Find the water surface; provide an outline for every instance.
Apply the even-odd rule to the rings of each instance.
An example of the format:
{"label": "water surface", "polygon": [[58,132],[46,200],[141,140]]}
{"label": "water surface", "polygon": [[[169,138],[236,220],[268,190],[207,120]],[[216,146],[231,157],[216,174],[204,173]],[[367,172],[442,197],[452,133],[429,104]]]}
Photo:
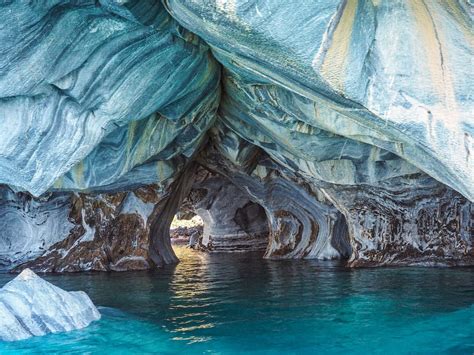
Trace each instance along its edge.
{"label": "water surface", "polygon": [[[474,354],[474,268],[410,268],[346,269],[336,263],[298,260],[286,261],[263,261],[258,254],[203,254],[179,249],[182,263],[153,272],[89,273],[63,275],[49,275],[44,278],[65,290],[85,290],[100,309],[103,317],[88,328],[67,333],[49,335],[11,343],[0,343],[0,354],[47,353],[92,353],[125,354],[129,353],[192,354],[208,353],[311,354],[339,353],[382,354],[419,353]],[[7,274],[0,274],[0,286],[13,277]]]}

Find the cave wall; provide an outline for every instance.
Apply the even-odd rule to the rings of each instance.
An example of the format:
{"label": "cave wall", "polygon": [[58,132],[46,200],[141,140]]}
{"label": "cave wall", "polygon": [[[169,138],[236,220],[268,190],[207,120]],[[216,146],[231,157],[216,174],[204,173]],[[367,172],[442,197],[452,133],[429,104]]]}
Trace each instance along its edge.
{"label": "cave wall", "polygon": [[73,225],[68,218],[71,196],[67,194],[57,194],[53,196],[44,196],[40,199],[36,199],[25,193],[16,193],[6,186],[1,186],[0,191],[1,196],[0,203],[0,268],[11,268],[26,261],[39,256],[56,243],[62,240],[69,232]]}
{"label": "cave wall", "polygon": [[209,251],[228,252],[236,251],[240,252],[265,250],[267,248],[269,231],[267,218],[264,208],[251,200],[249,195],[238,186],[222,175],[213,173],[201,167],[197,173],[187,201],[194,213],[202,218],[204,226],[202,238],[200,242],[201,246]]}
{"label": "cave wall", "polygon": [[447,266],[464,265],[472,265],[474,258],[474,204],[458,193],[423,174],[417,174],[389,181],[384,186],[365,188],[346,187],[337,189],[331,188],[323,190],[334,203],[345,215],[349,226],[353,252],[349,261],[350,266],[407,265]]}
{"label": "cave wall", "polygon": [[[474,261],[474,161],[473,97],[469,95],[474,79],[469,63],[473,55],[472,4],[461,1],[427,1],[357,0],[317,1],[298,4],[258,1],[110,0],[71,2],[56,0],[39,2],[5,2],[0,4],[0,180],[0,263],[11,268],[27,261],[45,271],[116,270],[147,268],[177,262],[169,240],[169,225],[177,210],[193,190],[206,189],[206,197],[194,202],[208,223],[206,233],[219,249],[261,248],[264,243],[260,235],[268,234],[265,258],[349,258],[349,266],[386,265],[472,265]],[[244,207],[256,209],[257,220],[250,219]],[[203,167],[212,173],[204,178],[200,172]]]}
{"label": "cave wall", "polygon": [[[39,206],[30,213],[36,214],[43,209],[57,203],[58,197],[67,198],[67,203],[56,206],[59,210],[69,215],[60,217],[48,214],[45,218],[47,226],[56,226],[49,229],[48,233],[56,238],[56,243],[43,244],[40,253],[21,259],[16,259],[13,270],[17,272],[27,268],[42,272],[112,271],[139,270],[148,269],[154,265],[149,255],[150,227],[155,206],[163,197],[155,186],[147,186],[128,192],[93,194],[52,194],[50,198],[40,202],[30,196],[29,203],[33,201]],[[17,235],[17,243],[21,242],[26,243],[34,239],[39,228],[36,224],[31,230],[32,235]],[[14,244],[9,251],[9,255],[15,254],[17,248]],[[26,224],[29,220],[16,218],[16,222]],[[10,235],[8,231],[2,231],[0,235],[4,237]]]}
{"label": "cave wall", "polygon": [[474,254],[474,204],[460,194],[423,173],[416,173],[399,177],[384,179],[373,185],[336,185],[295,175],[291,170],[276,164],[262,149],[248,143],[222,124],[213,130],[214,147],[206,150],[207,157],[200,158],[211,167],[222,172],[238,186],[242,187],[266,209],[270,224],[270,241],[265,258],[301,258],[338,259],[348,257],[348,266],[409,265],[442,266],[472,265]]}
{"label": "cave wall", "polygon": [[[324,195],[302,180],[289,170],[271,160],[266,153],[259,148],[243,140],[224,126],[215,127],[211,141],[211,146],[203,152],[199,159],[208,169],[217,171],[246,192],[250,199],[264,208],[267,216],[269,229],[269,241],[264,257],[274,259],[297,258],[330,259],[338,259],[347,257],[350,253],[350,248],[346,224],[344,217]],[[225,194],[227,200],[230,205],[233,198]]]}

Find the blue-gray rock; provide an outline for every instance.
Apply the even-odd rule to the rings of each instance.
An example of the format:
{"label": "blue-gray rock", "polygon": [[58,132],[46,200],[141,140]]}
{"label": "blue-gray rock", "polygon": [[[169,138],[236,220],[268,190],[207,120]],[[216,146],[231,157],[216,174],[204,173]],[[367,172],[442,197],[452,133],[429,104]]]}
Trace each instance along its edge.
{"label": "blue-gray rock", "polygon": [[[230,219],[245,200],[262,207],[268,223],[267,258],[349,258],[349,265],[418,264],[466,265],[474,263],[474,207],[474,124],[473,73],[470,63],[473,56],[472,5],[463,1],[319,0],[299,3],[257,0],[129,0],[80,1],[46,1],[38,3],[14,2],[0,4],[0,183],[8,186],[0,204],[3,225],[9,225],[0,234],[1,257],[11,266],[38,255],[40,245],[51,249],[33,263],[44,270],[81,268],[74,255],[93,259],[120,239],[111,229],[115,219],[101,216],[123,216],[122,195],[148,184],[156,187],[160,194],[142,231],[150,250],[126,250],[131,255],[144,255],[148,266],[177,262],[169,241],[169,225],[180,204],[199,184],[216,188],[207,204],[194,204],[208,219],[207,230],[213,230],[224,244],[243,245],[235,219],[217,224],[218,216]],[[107,227],[97,229],[95,243],[71,243],[83,234],[66,232],[70,222],[78,228],[83,224],[68,201],[75,200],[71,192],[81,192],[92,208],[80,216]],[[39,214],[52,209],[46,225],[22,210],[31,198]],[[199,172],[203,167],[226,188],[219,189],[212,179],[199,181]],[[130,231],[140,217],[133,212],[125,232],[124,245],[130,240]],[[45,226],[56,226],[63,220],[65,228],[55,228],[55,236],[44,236]],[[126,206],[139,211],[142,201],[135,199]],[[12,225],[28,237],[16,241]],[[103,192],[116,202],[105,204]],[[70,210],[67,219],[60,206]],[[66,258],[57,251],[68,249]]]}
{"label": "blue-gray rock", "polygon": [[213,117],[208,115],[218,104],[219,71],[216,63],[209,54],[206,46],[195,36],[180,28],[159,3],[139,1],[129,10],[125,8],[119,13],[130,14],[122,18],[109,6],[97,6],[95,1],[74,2],[48,1],[39,3],[9,2],[0,4],[0,130],[3,134],[0,140],[0,182],[39,195],[51,188],[82,189],[111,184],[123,177],[135,167],[149,163],[149,169],[138,169],[137,183],[166,179],[175,172],[167,160],[180,155],[189,157],[199,144]]}
{"label": "blue-gray rock", "polygon": [[[273,118],[281,121],[278,126],[283,130],[302,122],[341,136],[391,151],[474,201],[474,128],[472,117],[474,102],[471,92],[474,74],[469,64],[474,53],[472,44],[473,36],[471,20],[472,6],[461,1],[415,1],[363,0],[315,1],[298,3],[282,2],[226,0],[218,1],[198,1],[166,0],[167,7],[174,18],[187,28],[196,33],[212,46],[214,55],[224,66],[242,77],[255,96],[246,98],[253,109],[268,113],[262,105],[282,106]],[[273,97],[259,92],[266,91],[267,84],[274,84],[289,91],[284,99],[274,102]],[[266,127],[271,129],[276,125],[267,123],[256,132],[264,136]],[[288,142],[287,149],[295,148],[293,142]],[[241,106],[243,93],[236,99]],[[302,98],[292,98],[296,93]]]}
{"label": "blue-gray rock", "polygon": [[0,268],[9,268],[40,256],[52,246],[66,237],[73,225],[68,218],[71,197],[67,194],[58,194],[51,196],[43,196],[37,199],[33,199],[28,194],[22,193],[15,194],[11,189],[3,186],[0,191]]}
{"label": "blue-gray rock", "polygon": [[[194,247],[217,252],[230,252],[263,251],[267,248],[269,231],[265,210],[261,205],[253,201],[251,196],[240,186],[234,184],[220,174],[212,173],[205,169],[200,169],[197,173],[191,190],[184,204],[190,206],[189,210],[201,217],[203,224],[203,232],[199,241]],[[228,203],[231,198],[232,203]]]}
{"label": "blue-gray rock", "polygon": [[30,270],[26,269],[14,279],[0,289],[0,340],[5,341],[23,340],[35,336],[40,336],[50,333],[64,332],[83,328],[87,326],[93,321],[100,319],[101,315],[85,292],[80,291],[67,292],[42,279]]}

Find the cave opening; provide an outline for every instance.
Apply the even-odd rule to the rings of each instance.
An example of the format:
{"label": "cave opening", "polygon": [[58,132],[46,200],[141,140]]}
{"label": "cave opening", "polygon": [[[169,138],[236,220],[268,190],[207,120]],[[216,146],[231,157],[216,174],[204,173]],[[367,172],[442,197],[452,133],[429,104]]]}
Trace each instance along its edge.
{"label": "cave opening", "polygon": [[202,245],[202,240],[204,225],[202,218],[198,215],[191,212],[186,213],[178,212],[173,219],[170,228],[170,237],[171,243],[175,252],[177,247],[185,246],[194,249]]}
{"label": "cave opening", "polygon": [[269,243],[269,224],[265,209],[259,204],[251,200],[250,195],[234,184],[230,180],[219,174],[214,173],[202,167],[196,173],[194,182],[187,196],[181,203],[170,225],[170,241],[174,252],[179,259],[190,254],[181,252],[183,248],[207,253],[216,252],[254,252],[256,256],[263,257]]}
{"label": "cave opening", "polygon": [[192,255],[194,251],[203,253],[230,252],[234,253],[253,252],[255,256],[270,259],[282,259],[295,258],[348,261],[352,250],[347,223],[343,214],[327,200],[320,201],[306,190],[293,188],[290,192],[280,189],[282,179],[259,190],[240,183],[240,181],[210,170],[200,165],[188,177],[192,176],[192,180],[183,194],[169,221],[169,247],[173,254],[174,262]]}

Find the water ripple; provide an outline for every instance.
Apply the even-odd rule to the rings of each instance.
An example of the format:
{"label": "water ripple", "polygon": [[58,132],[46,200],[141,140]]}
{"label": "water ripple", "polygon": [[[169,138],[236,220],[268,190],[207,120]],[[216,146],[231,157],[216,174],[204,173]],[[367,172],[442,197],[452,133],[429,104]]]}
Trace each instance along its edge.
{"label": "water ripple", "polygon": [[[153,272],[99,273],[46,276],[48,280],[68,290],[84,289],[100,307],[103,318],[86,329],[13,343],[0,343],[0,354],[70,352],[72,348],[77,353],[158,353],[162,354],[189,353],[369,353],[474,353],[474,268],[447,269],[393,268],[348,270],[335,263],[308,261],[274,261],[262,260],[259,254],[202,254],[183,249],[180,264]],[[0,274],[0,285],[9,280],[11,275]]]}

